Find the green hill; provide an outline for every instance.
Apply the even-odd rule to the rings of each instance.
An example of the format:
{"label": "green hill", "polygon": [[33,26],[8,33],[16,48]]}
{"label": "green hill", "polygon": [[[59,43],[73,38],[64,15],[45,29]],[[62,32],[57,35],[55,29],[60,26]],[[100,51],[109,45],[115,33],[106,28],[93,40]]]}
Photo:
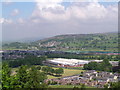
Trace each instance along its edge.
{"label": "green hill", "polygon": [[40,40],[36,42],[35,42],[38,46],[39,49],[43,49],[44,47],[44,49],[55,50],[91,50],[89,51],[94,50],[108,50],[112,51],[110,50],[114,51],[112,50],[116,51],[118,48],[118,33],[104,33],[102,34],[79,34],[63,35],[59,35],[51,38],[43,39],[45,40]]}
{"label": "green hill", "polygon": [[12,47],[19,49],[24,49],[45,50],[52,50],[69,51],[79,50],[82,51],[96,51],[103,50],[108,51],[106,50],[111,51],[117,51],[118,49],[118,33],[100,33],[96,34],[76,34],[60,35],[56,36],[33,42],[29,43],[11,43],[6,45],[5,43],[3,46],[4,49],[9,48],[14,48]]}

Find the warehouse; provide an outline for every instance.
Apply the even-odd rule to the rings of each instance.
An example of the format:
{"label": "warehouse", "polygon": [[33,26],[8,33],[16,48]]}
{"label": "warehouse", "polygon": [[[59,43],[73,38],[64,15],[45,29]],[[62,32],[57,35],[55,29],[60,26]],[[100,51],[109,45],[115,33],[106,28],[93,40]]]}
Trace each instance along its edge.
{"label": "warehouse", "polygon": [[[71,59],[57,58],[53,58],[55,59],[46,60],[48,61],[44,62],[44,64],[49,65],[53,65],[63,67],[82,67],[85,65],[83,64],[88,64],[90,62],[95,62],[99,63],[103,61],[104,60],[83,60],[75,59]],[[118,66],[118,61],[109,61],[111,65],[112,63],[112,66]]]}
{"label": "warehouse", "polygon": [[70,59],[56,58],[55,59],[49,60],[48,59],[47,63],[59,66],[66,67],[80,67],[84,65],[85,64],[87,64],[91,61],[84,60]]}

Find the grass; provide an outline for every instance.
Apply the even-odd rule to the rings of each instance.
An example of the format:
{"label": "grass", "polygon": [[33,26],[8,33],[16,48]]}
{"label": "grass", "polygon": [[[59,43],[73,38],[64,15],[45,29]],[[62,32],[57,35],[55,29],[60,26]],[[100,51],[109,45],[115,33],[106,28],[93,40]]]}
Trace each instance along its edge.
{"label": "grass", "polygon": [[[49,85],[50,88],[72,88],[76,87],[81,88],[81,86],[79,85]],[[94,87],[84,86],[86,87],[84,88],[96,88]]]}
{"label": "grass", "polygon": [[[59,78],[63,77],[70,76],[74,75],[79,74],[83,71],[85,70],[70,69],[66,69],[62,68],[64,69],[64,73],[61,75],[63,76],[57,77],[51,75],[47,75],[48,79]],[[12,68],[12,75],[14,75],[16,70],[18,70],[18,68]],[[53,67],[52,68],[56,69],[58,68]],[[43,67],[45,66],[40,66]],[[36,64],[35,66],[37,66]],[[41,71],[41,70],[40,69],[40,71]]]}
{"label": "grass", "polygon": [[75,69],[82,70],[84,68],[82,67],[69,67],[69,69]]}
{"label": "grass", "polygon": [[47,75],[48,77],[48,79],[57,78],[65,77],[66,76],[70,76],[74,75],[79,74],[83,71],[85,70],[81,70],[69,69],[64,69],[64,74],[61,75],[63,76],[57,77],[49,75]]}
{"label": "grass", "polygon": [[[49,85],[50,88],[73,88],[75,86],[73,85]],[[79,85],[75,85],[80,88],[82,86]]]}

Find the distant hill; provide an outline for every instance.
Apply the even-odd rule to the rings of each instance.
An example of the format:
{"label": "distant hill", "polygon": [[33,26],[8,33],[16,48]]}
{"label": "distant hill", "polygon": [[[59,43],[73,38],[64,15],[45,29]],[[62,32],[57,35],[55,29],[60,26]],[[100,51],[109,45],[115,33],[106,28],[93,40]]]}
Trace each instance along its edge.
{"label": "distant hill", "polygon": [[11,40],[7,40],[3,38],[2,41],[3,44],[8,43],[16,42],[27,43],[32,42],[43,39],[45,37],[29,37],[27,38],[17,39]]}
{"label": "distant hill", "polygon": [[117,51],[118,49],[118,33],[116,32],[113,32],[109,33],[105,33],[89,34],[74,34],[62,35],[58,35],[53,37],[47,38],[33,42],[29,43],[30,44],[26,43],[28,44],[22,43],[21,45],[19,42],[17,47],[17,43],[12,43],[6,46],[7,45],[3,45],[3,47],[7,48],[11,48],[11,44],[15,44],[13,46],[15,45],[15,47],[20,48],[28,49],[41,50],[52,50],[69,51],[77,50],[88,51],[88,50],[91,51],[105,50],[112,51]]}

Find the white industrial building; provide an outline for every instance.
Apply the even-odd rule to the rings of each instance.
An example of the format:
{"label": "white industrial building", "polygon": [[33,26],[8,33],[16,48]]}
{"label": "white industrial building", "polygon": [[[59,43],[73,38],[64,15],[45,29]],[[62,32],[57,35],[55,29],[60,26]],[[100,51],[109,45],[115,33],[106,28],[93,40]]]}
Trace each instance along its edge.
{"label": "white industrial building", "polygon": [[[64,66],[69,67],[69,66],[72,67],[82,67],[85,65],[83,64],[88,64],[90,62],[95,62],[99,63],[103,61],[104,60],[86,60],[72,59],[59,58],[55,58],[53,59],[47,60],[47,64],[55,65],[60,66],[66,67]],[[112,65],[113,66],[117,66],[118,65],[118,61],[109,61]]]}
{"label": "white industrial building", "polygon": [[56,59],[49,60],[49,62],[58,64],[67,65],[72,65],[70,66],[82,64],[87,64],[91,61],[83,60],[72,59],[68,59],[58,58],[54,58]]}

